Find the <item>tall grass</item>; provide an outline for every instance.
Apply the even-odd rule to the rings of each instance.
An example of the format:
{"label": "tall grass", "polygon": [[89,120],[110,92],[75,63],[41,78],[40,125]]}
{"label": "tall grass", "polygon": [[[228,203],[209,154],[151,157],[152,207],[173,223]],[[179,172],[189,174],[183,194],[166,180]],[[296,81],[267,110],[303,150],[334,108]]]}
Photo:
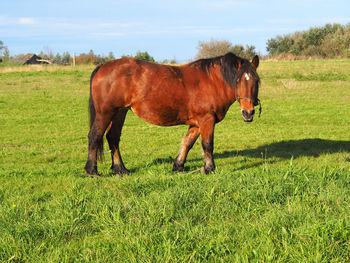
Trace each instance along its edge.
{"label": "tall grass", "polygon": [[217,172],[209,175],[191,172],[203,166],[200,143],[196,143],[189,155],[185,173],[171,173],[172,162],[187,128],[183,126],[163,128],[147,124],[129,112],[122,135],[121,150],[126,166],[133,172],[122,179],[111,175],[109,156],[100,166],[102,178],[83,178],[75,176],[82,172],[87,156],[89,76],[93,67],[49,67],[38,70],[34,68],[1,69],[0,102],[0,261],[7,262],[260,262],[348,262],[350,258],[350,144],[349,140],[350,106],[350,60],[329,60],[325,61],[262,62],[259,71],[262,82],[260,97],[263,104],[263,115],[249,124],[243,122],[238,105],[234,104],[223,122],[215,127],[215,155]]}

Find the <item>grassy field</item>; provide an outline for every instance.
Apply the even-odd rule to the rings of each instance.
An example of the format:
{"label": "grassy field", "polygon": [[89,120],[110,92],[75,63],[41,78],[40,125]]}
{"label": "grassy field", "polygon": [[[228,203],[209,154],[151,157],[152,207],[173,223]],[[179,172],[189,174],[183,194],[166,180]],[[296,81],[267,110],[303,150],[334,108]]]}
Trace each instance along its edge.
{"label": "grassy field", "polygon": [[121,179],[110,174],[110,158],[106,155],[106,160],[98,167],[104,178],[81,178],[87,155],[89,77],[93,67],[24,67],[0,68],[0,262],[316,262],[350,262],[350,60],[262,62],[259,71],[262,82],[260,93],[263,109],[261,118],[255,118],[254,123],[243,123],[238,104],[233,104],[224,121],[215,127],[215,157],[218,172],[208,175],[192,172],[203,165],[200,142],[196,143],[189,155],[185,173],[172,174],[172,161],[187,130],[185,126],[163,128],[146,124],[129,111],[122,135],[121,149],[125,164],[133,173]]}

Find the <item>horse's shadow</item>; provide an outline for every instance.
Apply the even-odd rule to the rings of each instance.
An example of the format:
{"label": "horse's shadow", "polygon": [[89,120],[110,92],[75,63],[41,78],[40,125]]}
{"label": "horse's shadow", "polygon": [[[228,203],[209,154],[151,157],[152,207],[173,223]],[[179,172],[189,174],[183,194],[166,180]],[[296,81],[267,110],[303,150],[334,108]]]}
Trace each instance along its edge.
{"label": "horse's shadow", "polygon": [[[244,169],[255,167],[260,165],[267,161],[270,163],[274,163],[286,159],[304,157],[318,157],[323,154],[329,154],[341,152],[345,152],[350,153],[350,141],[338,141],[315,138],[310,139],[289,140],[271,143],[259,146],[259,147],[251,149],[227,151],[216,153],[214,153],[214,159],[222,159],[231,158],[235,156],[243,156],[255,158],[259,158],[260,160],[245,165],[239,168]],[[166,158],[158,158],[152,161],[150,165],[155,165],[165,163],[171,164],[174,160],[170,157]],[[198,158],[192,159],[187,160],[188,163],[201,161],[202,159]],[[345,160],[350,162],[350,157]]]}
{"label": "horse's shadow", "polygon": [[330,154],[340,152],[350,152],[350,141],[338,141],[328,140],[316,138],[310,139],[290,140],[265,144],[253,149],[249,149],[237,151],[224,151],[224,152],[215,154],[214,157],[219,159],[224,158],[232,157],[234,155],[247,156],[256,158],[261,157],[268,158],[275,157],[283,159],[290,159],[291,157],[295,158],[312,156],[313,157],[317,157],[323,154]]}

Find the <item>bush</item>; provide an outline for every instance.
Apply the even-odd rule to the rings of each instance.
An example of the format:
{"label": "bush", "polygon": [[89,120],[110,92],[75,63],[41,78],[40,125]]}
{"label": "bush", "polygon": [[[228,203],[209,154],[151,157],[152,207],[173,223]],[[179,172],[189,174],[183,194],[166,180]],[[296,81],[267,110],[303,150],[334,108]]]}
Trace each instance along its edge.
{"label": "bush", "polygon": [[[113,52],[109,52],[108,56],[105,56],[95,55],[93,51],[91,49],[90,52],[88,54],[84,54],[84,53],[77,56],[75,60],[77,65],[82,64],[92,64],[96,65],[104,63],[108,61],[116,59],[115,58]],[[62,60],[63,59],[67,59],[69,54],[64,52]],[[72,62],[72,59],[69,60]]]}
{"label": "bush", "polygon": [[131,55],[124,55],[120,56],[123,58],[125,57],[134,58],[147,61],[151,62],[155,62],[155,59],[146,51],[142,52],[140,51],[139,50],[135,56]]}
{"label": "bush", "polygon": [[204,41],[199,41],[197,49],[198,49],[198,52],[196,56],[197,59],[214,57],[226,54],[226,53],[231,52],[233,48],[232,43],[226,40],[221,40],[223,41],[217,40],[212,39],[208,42]]}
{"label": "bush", "polygon": [[144,52],[138,51],[135,57],[134,58],[143,60],[151,62],[155,62],[154,58],[153,57],[149,55],[147,51]]}
{"label": "bush", "polygon": [[313,27],[306,31],[293,33],[288,35],[276,37],[268,40],[266,49],[270,55],[274,56],[285,53],[290,53],[296,56],[313,56],[326,58],[339,57],[349,57],[350,43],[350,24],[343,26],[339,24],[327,24],[322,27]]}
{"label": "bush", "polygon": [[76,65],[83,64],[92,64],[96,65],[102,63],[104,62],[100,60],[102,59],[93,54],[89,53],[90,54],[84,54],[84,53],[77,56],[76,55],[75,61]]}
{"label": "bush", "polygon": [[243,58],[251,59],[256,55],[255,46],[251,46],[247,45],[244,49],[243,45],[235,45],[233,46],[231,42],[227,40],[216,40],[212,39],[208,42],[204,41],[200,41],[197,48],[198,52],[196,56],[196,59],[207,58],[219,56],[223,55],[229,52],[231,52],[238,56],[245,57]]}

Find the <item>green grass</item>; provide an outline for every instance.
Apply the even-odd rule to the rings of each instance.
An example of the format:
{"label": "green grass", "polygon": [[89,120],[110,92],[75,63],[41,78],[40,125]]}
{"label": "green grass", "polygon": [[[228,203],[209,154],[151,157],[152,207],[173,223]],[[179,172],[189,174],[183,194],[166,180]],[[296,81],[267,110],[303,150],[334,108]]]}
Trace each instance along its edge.
{"label": "green grass", "polygon": [[253,123],[244,123],[236,103],[231,108],[224,121],[215,127],[215,157],[217,169],[215,174],[205,175],[193,171],[203,166],[200,141],[196,143],[189,155],[185,173],[171,174],[172,163],[187,128],[183,126],[163,128],[147,124],[129,112],[123,131],[121,149],[125,164],[133,172],[122,179],[110,175],[110,156],[98,167],[104,178],[82,178],[74,175],[83,173],[87,152],[89,77],[93,67],[17,67],[0,70],[0,262],[241,262],[350,262],[350,247],[350,60],[262,62],[259,71],[262,82],[260,93],[263,109],[261,118],[256,117]]}

